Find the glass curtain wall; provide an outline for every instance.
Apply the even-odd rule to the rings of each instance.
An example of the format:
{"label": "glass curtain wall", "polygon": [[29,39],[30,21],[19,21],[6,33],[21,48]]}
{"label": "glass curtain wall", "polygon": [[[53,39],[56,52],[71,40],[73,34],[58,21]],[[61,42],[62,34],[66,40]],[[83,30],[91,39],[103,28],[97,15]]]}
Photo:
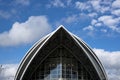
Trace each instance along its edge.
{"label": "glass curtain wall", "polygon": [[46,58],[40,65],[33,74],[31,78],[31,80],[94,80],[86,70],[81,64],[82,63],[78,62],[79,61],[74,58],[74,57],[69,51],[62,47],[61,47],[57,49]]}

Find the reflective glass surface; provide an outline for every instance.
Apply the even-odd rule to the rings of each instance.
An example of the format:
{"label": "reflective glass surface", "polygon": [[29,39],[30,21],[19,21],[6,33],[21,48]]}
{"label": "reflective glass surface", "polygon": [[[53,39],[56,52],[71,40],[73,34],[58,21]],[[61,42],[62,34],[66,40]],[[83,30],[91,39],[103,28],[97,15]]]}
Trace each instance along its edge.
{"label": "reflective glass surface", "polygon": [[32,75],[31,80],[94,80],[90,75],[90,74],[85,68],[72,54],[71,52],[70,54],[70,51],[64,48],[59,48],[57,49],[53,52],[49,54],[47,58],[45,58],[45,60],[41,63],[40,64],[38,68],[34,71]]}

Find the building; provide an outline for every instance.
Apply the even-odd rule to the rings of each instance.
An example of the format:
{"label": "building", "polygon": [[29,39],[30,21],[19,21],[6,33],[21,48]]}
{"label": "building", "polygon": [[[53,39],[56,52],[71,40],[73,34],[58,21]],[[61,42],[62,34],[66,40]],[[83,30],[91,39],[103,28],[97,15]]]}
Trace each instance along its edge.
{"label": "building", "polygon": [[33,46],[27,53],[23,59],[19,67],[15,77],[15,80],[108,80],[104,69],[101,63],[98,58],[92,50],[84,41],[68,31],[62,26],[61,25],[58,29],[44,37],[34,45]]}

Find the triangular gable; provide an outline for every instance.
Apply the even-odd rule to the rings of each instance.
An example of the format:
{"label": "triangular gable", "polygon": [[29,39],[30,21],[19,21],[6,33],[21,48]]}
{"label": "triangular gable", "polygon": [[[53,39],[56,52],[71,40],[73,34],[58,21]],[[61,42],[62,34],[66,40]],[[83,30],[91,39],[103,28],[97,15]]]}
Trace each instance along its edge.
{"label": "triangular gable", "polygon": [[93,78],[95,75],[97,79],[99,78],[101,80],[106,80],[106,75],[102,65],[99,60],[91,49],[80,39],[68,31],[62,26],[61,25],[58,29],[48,35],[43,39],[37,42],[28,52],[22,61],[20,65],[15,78],[17,78],[14,80],[25,80],[29,78],[31,74],[34,70],[38,64],[42,63],[42,60],[43,62],[46,57],[47,59],[48,54],[49,54],[57,48],[58,46],[63,45],[65,48],[70,50],[73,54],[76,59],[79,60],[82,65],[85,66],[86,69],[90,71],[91,74],[94,74]]}

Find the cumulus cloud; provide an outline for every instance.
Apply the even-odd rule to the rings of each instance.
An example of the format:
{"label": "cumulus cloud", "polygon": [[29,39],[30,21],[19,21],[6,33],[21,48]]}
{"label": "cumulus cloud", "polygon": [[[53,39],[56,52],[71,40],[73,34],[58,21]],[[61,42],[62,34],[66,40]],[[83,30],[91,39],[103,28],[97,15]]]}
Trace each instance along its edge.
{"label": "cumulus cloud", "polygon": [[119,57],[120,59],[120,51],[116,51],[110,52],[111,51],[106,51],[103,49],[97,49],[95,48],[93,49],[99,58],[100,60],[103,64],[107,73],[109,80],[120,80],[120,75],[119,77],[120,73],[120,62],[119,64],[120,60]]}
{"label": "cumulus cloud", "polygon": [[86,10],[86,11],[90,12],[94,11],[100,13],[104,13],[108,11],[110,11],[110,4],[111,0],[110,2],[106,1],[96,0],[90,0],[92,1],[89,0],[85,2],[77,1],[75,2],[75,6],[76,8],[81,10],[82,11]]}
{"label": "cumulus cloud", "polygon": [[110,28],[114,31],[120,32],[120,28],[116,26],[119,24],[120,18],[115,18],[111,16],[105,15],[100,17],[99,16],[98,21],[102,21],[104,24],[105,25],[109,28]]}
{"label": "cumulus cloud", "polygon": [[120,3],[119,5],[120,1],[120,0],[116,0],[112,3],[112,7],[115,8],[120,8]]}
{"label": "cumulus cloud", "polygon": [[[73,14],[67,17],[65,17],[61,19],[61,18],[59,22],[57,22],[58,25],[60,21],[61,23],[69,24],[74,22],[74,24],[79,24],[80,21],[82,23],[82,20],[88,21],[87,23],[89,24],[84,26],[84,28],[82,30],[86,31],[85,30],[90,30],[88,31],[89,34],[89,31],[93,31],[93,28],[94,28],[94,33],[97,35],[97,33],[103,33],[103,35],[107,36],[109,34],[112,32],[112,34],[118,33],[119,34],[120,33],[120,27],[119,26],[120,25],[119,21],[120,22],[120,8],[119,8],[119,4],[118,3],[119,3],[119,0],[115,0],[114,2],[113,0],[109,0],[109,1],[105,0],[103,1],[103,0],[88,0],[88,1],[76,1],[74,3],[72,3],[74,1],[68,0],[68,3],[71,4],[72,3],[72,5],[67,5],[67,2],[66,1],[62,1],[62,0],[54,0],[54,1],[52,1],[52,7],[54,5],[54,7],[63,7],[63,6],[57,5],[57,6],[55,6],[54,4],[56,4],[57,2],[61,2],[64,5],[64,7],[66,7],[69,8],[70,6],[74,6],[75,9],[78,9],[80,12],[79,14]],[[79,14],[85,14],[85,16],[82,15],[82,17],[84,17],[84,19],[83,19],[79,16]],[[90,19],[90,21],[88,21],[88,18]],[[88,17],[88,18],[85,18],[85,17]],[[55,3],[53,4],[53,3]],[[95,21],[95,20],[97,20]],[[90,21],[92,21],[90,22]],[[86,26],[88,26],[86,27]],[[109,33],[109,32],[111,32]],[[112,37],[112,35],[111,36]],[[103,32],[104,32],[104,33]]]}
{"label": "cumulus cloud", "polygon": [[98,11],[98,9],[99,11],[101,7],[100,4],[100,0],[94,0],[89,3],[91,3],[93,8]]}
{"label": "cumulus cloud", "polygon": [[16,22],[12,25],[12,28],[8,31],[6,31],[2,33],[0,33],[0,46],[9,46],[18,45],[24,43],[30,43],[40,38],[50,32],[51,30],[50,24],[48,22],[47,18],[44,16],[30,16],[28,20],[22,23]]}
{"label": "cumulus cloud", "polygon": [[97,22],[98,21],[94,19],[91,21],[91,25],[95,25]]}
{"label": "cumulus cloud", "polygon": [[0,80],[14,80],[14,77],[18,67],[18,64],[3,64],[0,68]]}
{"label": "cumulus cloud", "polygon": [[[119,24],[120,18],[118,17],[114,17],[111,15],[102,15],[104,16],[100,16],[96,19],[92,18],[91,23],[87,26],[89,27],[84,27],[83,30],[86,30],[93,31],[93,27],[94,29],[94,31],[99,31],[104,32],[106,33],[108,28],[109,30],[110,28],[110,30],[115,32],[120,33],[120,29]],[[103,28],[103,26],[104,26],[104,27]],[[99,29],[100,30],[98,30],[98,29]]]}
{"label": "cumulus cloud", "polygon": [[83,30],[88,30],[93,31],[94,30],[93,26],[91,26],[89,25],[88,27],[84,27]]}
{"label": "cumulus cloud", "polygon": [[106,33],[108,31],[105,29],[101,29],[102,32]]}
{"label": "cumulus cloud", "polygon": [[[92,19],[91,24],[88,26],[83,28],[84,32],[85,30],[94,31],[95,29],[94,25],[95,26],[98,22],[96,19]],[[92,33],[87,33],[90,34]]]}
{"label": "cumulus cloud", "polygon": [[99,17],[98,20],[103,22],[104,24],[108,26],[112,26],[119,23],[119,19],[115,18],[114,18],[111,16],[106,15]]}
{"label": "cumulus cloud", "polygon": [[89,13],[88,16],[90,16],[92,18],[96,18],[98,14],[95,12],[91,13]]}
{"label": "cumulus cloud", "polygon": [[104,35],[108,35],[110,31],[111,32],[113,33],[113,34],[117,32],[118,33],[120,33],[120,26],[119,28],[120,22],[119,24],[120,20],[120,0],[108,0],[110,1],[104,0],[105,1],[101,0],[90,0],[86,1],[76,1],[74,5],[75,5],[75,9],[76,7],[79,11],[80,9],[80,13],[87,14],[91,19],[91,21],[88,26],[83,29],[84,31],[89,29],[89,31],[90,31],[94,30],[90,28],[93,27],[96,34],[100,32],[101,34],[101,32],[105,32]]}
{"label": "cumulus cloud", "polygon": [[113,10],[111,13],[117,16],[120,16],[120,9],[116,9],[118,10]]}

